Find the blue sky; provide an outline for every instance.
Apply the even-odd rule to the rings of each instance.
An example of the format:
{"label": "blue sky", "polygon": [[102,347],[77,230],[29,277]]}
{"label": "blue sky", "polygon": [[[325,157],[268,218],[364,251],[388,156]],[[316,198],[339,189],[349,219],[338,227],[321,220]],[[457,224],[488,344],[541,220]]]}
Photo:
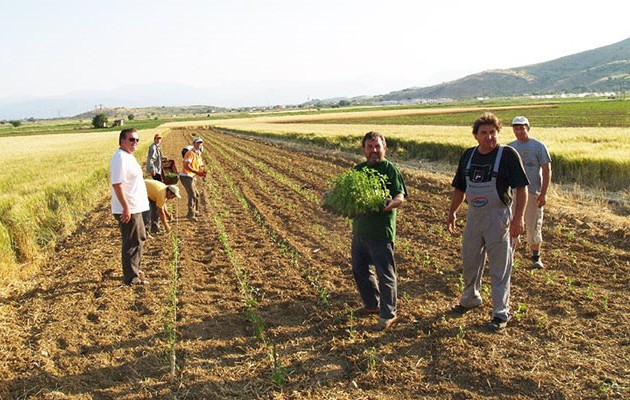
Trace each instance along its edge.
{"label": "blue sky", "polygon": [[[620,41],[630,37],[627,19],[630,14],[630,3],[617,0],[573,3],[532,0],[526,2],[450,0],[424,2],[419,0],[382,1],[364,0],[268,0],[251,1],[243,0],[110,0],[106,1],[72,0],[0,0],[0,96],[53,96],[81,90],[109,90],[132,84],[176,83],[197,87],[225,87],[248,84],[284,87],[294,84],[305,88],[296,100],[383,93],[413,86],[427,86],[488,69],[513,67],[541,62]],[[478,51],[491,48],[491,53],[479,56]]]}

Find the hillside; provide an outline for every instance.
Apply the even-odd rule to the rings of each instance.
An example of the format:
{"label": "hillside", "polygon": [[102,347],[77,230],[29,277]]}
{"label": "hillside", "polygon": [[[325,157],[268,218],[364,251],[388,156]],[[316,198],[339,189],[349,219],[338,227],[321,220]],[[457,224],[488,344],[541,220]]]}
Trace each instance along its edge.
{"label": "hillside", "polygon": [[421,88],[410,88],[375,97],[374,101],[386,101],[424,98],[428,99],[447,98],[459,99],[466,98],[530,94],[549,94],[567,92],[577,93],[588,92],[619,92],[622,88],[626,90],[630,87],[630,38],[620,42],[542,63],[526,66],[500,70],[491,70],[467,76],[458,80]]}

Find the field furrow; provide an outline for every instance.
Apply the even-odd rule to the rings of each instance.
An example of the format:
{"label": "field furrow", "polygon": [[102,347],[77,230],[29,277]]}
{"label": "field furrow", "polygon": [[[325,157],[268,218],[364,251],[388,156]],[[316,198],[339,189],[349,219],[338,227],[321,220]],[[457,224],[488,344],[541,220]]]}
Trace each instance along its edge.
{"label": "field furrow", "polygon": [[37,279],[8,289],[0,304],[0,399],[136,399],[165,398],[322,399],[511,398],[621,398],[629,392],[628,315],[630,311],[630,248],[626,231],[597,218],[578,217],[550,203],[545,222],[544,271],[527,269],[527,251],[519,247],[512,282],[512,320],[503,334],[491,333],[484,327],[490,316],[489,281],[484,280],[482,307],[458,319],[449,313],[461,292],[460,263],[461,239],[445,233],[445,217],[451,190],[448,178],[404,167],[409,196],[399,215],[396,249],[399,283],[399,319],[389,332],[372,332],[376,318],[356,319],[351,311],[361,305],[350,270],[350,226],[346,220],[323,211],[319,203],[331,177],[354,165],[352,156],[306,151],[204,128],[172,129],[164,138],[164,154],[181,165],[181,149],[195,136],[204,136],[207,177],[197,180],[201,191],[201,214],[198,221],[186,220],[186,193],[174,204],[173,236],[159,233],[146,243],[143,268],[151,285],[125,288],[120,282],[120,236],[106,197],[44,263]]}

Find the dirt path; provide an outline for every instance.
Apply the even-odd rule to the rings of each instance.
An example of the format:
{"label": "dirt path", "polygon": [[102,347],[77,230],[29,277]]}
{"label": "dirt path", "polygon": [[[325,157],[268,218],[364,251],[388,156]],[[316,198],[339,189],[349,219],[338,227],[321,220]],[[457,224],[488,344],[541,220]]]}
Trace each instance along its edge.
{"label": "dirt path", "polygon": [[[444,234],[444,219],[450,191],[448,185],[413,171],[404,171],[411,194],[399,217],[397,252],[399,268],[400,319],[389,333],[374,333],[370,328],[376,321],[351,318],[350,311],[360,305],[349,269],[349,223],[322,211],[318,200],[330,177],[353,165],[346,159],[297,151],[278,145],[201,129],[173,130],[164,140],[164,155],[181,161],[180,149],[196,134],[205,137],[207,178],[198,182],[203,191],[200,221],[186,220],[186,196],[176,204],[176,245],[167,233],[148,240],[143,263],[150,286],[128,288],[120,285],[119,235],[106,198],[75,233],[59,244],[55,255],[50,257],[29,291],[15,290],[1,301],[0,398],[91,398],[95,399],[204,398],[361,398],[480,397],[540,398],[623,397],[629,390],[628,334],[630,246],[625,232],[596,221],[583,221],[549,210],[544,234],[549,243],[543,271],[528,271],[519,252],[513,280],[512,306],[516,316],[502,335],[485,330],[490,311],[489,303],[459,319],[446,313],[457,300],[460,286],[459,261],[460,239]],[[177,265],[177,315],[174,347],[176,375],[171,376],[170,344],[165,326],[170,324],[172,269]]]}

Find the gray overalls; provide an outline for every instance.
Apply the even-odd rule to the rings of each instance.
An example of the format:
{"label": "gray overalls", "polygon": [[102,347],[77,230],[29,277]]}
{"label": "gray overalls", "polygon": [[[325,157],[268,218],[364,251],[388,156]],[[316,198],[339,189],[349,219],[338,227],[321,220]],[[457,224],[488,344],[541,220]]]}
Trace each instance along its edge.
{"label": "gray overalls", "polygon": [[512,268],[512,249],[509,228],[512,216],[510,208],[503,203],[497,192],[496,183],[500,162],[504,147],[499,146],[490,182],[471,182],[470,175],[471,162],[477,148],[472,152],[466,168],[465,176],[467,184],[465,193],[468,204],[467,220],[463,238],[462,254],[463,264],[463,276],[465,287],[460,303],[464,307],[470,308],[480,305],[482,301],[480,290],[484,266],[487,254],[491,279],[491,293],[493,308],[493,317],[498,317],[504,320],[509,320],[510,279]]}

